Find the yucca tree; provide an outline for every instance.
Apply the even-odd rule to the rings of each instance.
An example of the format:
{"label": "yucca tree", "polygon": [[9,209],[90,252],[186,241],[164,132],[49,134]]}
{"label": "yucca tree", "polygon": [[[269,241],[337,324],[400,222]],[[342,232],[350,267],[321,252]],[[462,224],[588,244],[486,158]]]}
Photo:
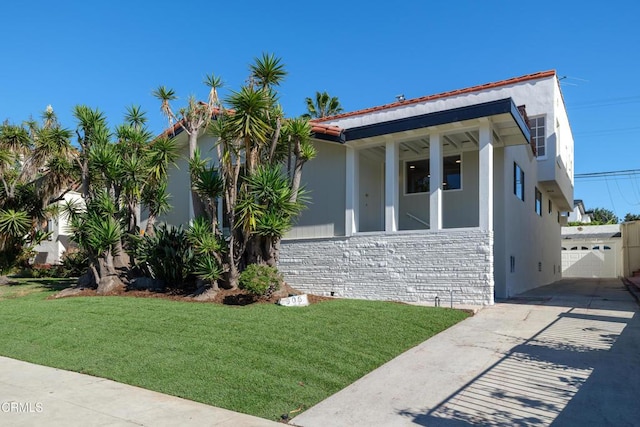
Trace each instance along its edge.
{"label": "yucca tree", "polygon": [[92,272],[91,276],[99,294],[108,294],[124,286],[121,277],[123,272],[119,271],[116,259],[122,249],[123,226],[118,217],[118,209],[111,195],[103,188],[99,191],[95,191],[84,209],[80,207],[70,205],[66,207],[66,213],[70,219],[69,223],[72,233],[72,239],[87,253],[89,260],[89,267]]}
{"label": "yucca tree", "polygon": [[242,194],[238,203],[238,225],[242,230],[244,235],[249,236],[245,258],[246,264],[266,264],[275,267],[278,257],[279,241],[291,227],[294,220],[304,207],[304,201],[299,196],[299,189],[294,190],[289,179],[282,173],[279,165],[270,165],[266,164],[258,167],[254,173],[248,176],[245,181],[246,189]]}
{"label": "yucca tree", "polygon": [[81,174],[81,191],[83,198],[88,199],[90,195],[90,181],[91,177],[89,157],[93,146],[98,142],[104,143],[110,139],[110,134],[104,114],[97,109],[93,109],[84,105],[78,105],[74,107],[73,114],[78,122],[76,130],[77,140],[81,150],[77,157],[77,161]]}
{"label": "yucca tree", "polygon": [[280,85],[286,73],[280,60],[271,55],[265,54],[250,66],[250,76],[246,85],[231,93],[224,101],[227,106],[209,127],[209,132],[217,137],[216,152],[219,158],[214,162],[215,176],[221,177],[224,223],[229,227],[227,251],[222,258],[227,286],[236,287],[238,275],[246,265],[256,263],[276,265],[280,240],[290,227],[304,205],[304,200],[299,198],[302,166],[316,154],[310,139],[310,127],[306,119],[286,120],[277,99],[276,86]]}
{"label": "yucca tree", "polygon": [[338,97],[332,97],[325,91],[321,92],[316,92],[315,97],[313,99],[309,97],[305,98],[305,100],[308,112],[303,115],[304,118],[311,119],[322,118],[338,114],[344,111],[340,104]]}
{"label": "yucca tree", "polygon": [[[10,239],[14,246],[10,249],[12,253],[25,255],[42,235],[38,228],[54,215],[47,206],[62,198],[66,192],[70,190],[77,177],[73,164],[75,152],[71,146],[71,132],[60,127],[53,109],[49,106],[42,116],[43,120],[41,125],[33,119],[20,125],[5,123],[0,126],[0,209],[8,210],[29,218],[30,228],[18,238],[14,236]],[[5,243],[9,240],[5,239],[4,250],[10,250]]]}
{"label": "yucca tree", "polygon": [[[169,124],[169,130],[172,130],[172,124],[176,121],[179,125],[188,136],[189,154],[189,160],[193,159],[197,146],[197,142],[198,138],[207,127],[216,113],[219,113],[221,106],[218,97],[218,91],[222,85],[222,80],[218,77],[212,74],[205,76],[204,82],[209,89],[208,102],[198,102],[193,96],[189,98],[187,106],[175,112],[172,108],[170,102],[176,99],[175,90],[160,86],[152,94],[161,101],[161,111],[168,118]],[[193,210],[196,216],[200,216],[204,214],[204,207],[195,190],[191,190],[191,195]]]}

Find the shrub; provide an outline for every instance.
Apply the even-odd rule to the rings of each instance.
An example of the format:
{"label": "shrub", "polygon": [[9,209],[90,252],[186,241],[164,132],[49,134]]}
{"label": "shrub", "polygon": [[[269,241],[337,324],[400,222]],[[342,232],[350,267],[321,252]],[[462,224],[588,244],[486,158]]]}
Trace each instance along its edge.
{"label": "shrub", "polygon": [[82,276],[88,269],[88,255],[85,251],[78,250],[74,251],[68,251],[63,254],[61,265],[58,266],[58,277],[62,277],[66,278]]}
{"label": "shrub", "polygon": [[258,297],[265,298],[269,298],[273,293],[279,289],[283,280],[282,276],[275,267],[265,265],[251,264],[242,272],[239,278],[239,287]]}
{"label": "shrub", "polygon": [[164,281],[166,285],[176,288],[186,288],[189,281],[194,281],[193,273],[196,264],[194,253],[185,231],[182,227],[174,228],[163,225],[154,228],[154,235],[145,235],[141,242],[137,245],[135,256],[140,268],[146,276]]}

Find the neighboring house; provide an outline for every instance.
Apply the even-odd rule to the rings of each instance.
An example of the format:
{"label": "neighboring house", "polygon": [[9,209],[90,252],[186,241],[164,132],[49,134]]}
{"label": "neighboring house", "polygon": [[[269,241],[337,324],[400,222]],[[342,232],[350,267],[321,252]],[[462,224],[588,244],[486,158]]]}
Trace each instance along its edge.
{"label": "neighboring house", "polygon": [[[561,279],[560,221],[562,213],[573,210],[573,139],[556,72],[548,71],[469,88],[393,103],[312,121],[317,157],[305,165],[302,179],[312,201],[281,244],[279,267],[290,285],[303,291],[354,298],[434,302],[437,296],[443,304],[492,304],[495,298],[507,297]],[[169,189],[175,209],[160,220],[173,224],[185,224],[192,218],[187,161],[182,159],[178,170],[171,170]],[[205,135],[199,141],[204,157],[216,140]],[[186,135],[179,133],[184,149],[186,155]]]}
{"label": "neighboring house", "polygon": [[620,224],[606,225],[580,226],[562,227],[562,271],[563,277],[615,278],[623,275],[623,263],[624,259],[623,242]]}
{"label": "neighboring house", "polygon": [[573,211],[570,212],[568,218],[568,222],[578,222],[587,224],[592,221],[591,215],[586,211],[582,200],[576,199],[578,200],[574,200],[574,204]]}
{"label": "neighboring house", "polygon": [[[62,255],[74,245],[70,240],[71,231],[68,228],[68,219],[62,212],[57,218],[51,219],[47,222],[45,231],[50,231],[52,234],[49,239],[44,241],[35,247],[36,255],[33,264],[60,264],[62,260]],[[63,200],[56,202],[62,207],[66,201],[84,203],[81,194],[71,191],[64,195]]]}

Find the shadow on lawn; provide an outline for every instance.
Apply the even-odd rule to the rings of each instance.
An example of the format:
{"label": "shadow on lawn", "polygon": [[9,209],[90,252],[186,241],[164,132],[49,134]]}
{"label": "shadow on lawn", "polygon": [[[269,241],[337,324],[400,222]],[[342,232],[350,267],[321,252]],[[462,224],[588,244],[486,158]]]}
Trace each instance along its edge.
{"label": "shadow on lawn", "polygon": [[78,280],[73,278],[65,279],[53,279],[45,278],[43,279],[35,279],[39,284],[41,288],[53,291],[60,291],[67,288],[75,286]]}

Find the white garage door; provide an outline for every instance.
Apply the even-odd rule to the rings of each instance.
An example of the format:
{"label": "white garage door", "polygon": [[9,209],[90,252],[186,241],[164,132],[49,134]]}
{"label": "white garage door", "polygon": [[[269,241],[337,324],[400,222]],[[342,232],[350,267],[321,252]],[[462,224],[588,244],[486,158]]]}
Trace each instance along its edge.
{"label": "white garage door", "polygon": [[616,257],[618,252],[614,245],[602,245],[604,244],[590,245],[579,244],[577,245],[564,245],[562,252],[562,259],[563,277],[580,277],[603,278],[612,278],[618,276],[616,269],[617,261]]}

